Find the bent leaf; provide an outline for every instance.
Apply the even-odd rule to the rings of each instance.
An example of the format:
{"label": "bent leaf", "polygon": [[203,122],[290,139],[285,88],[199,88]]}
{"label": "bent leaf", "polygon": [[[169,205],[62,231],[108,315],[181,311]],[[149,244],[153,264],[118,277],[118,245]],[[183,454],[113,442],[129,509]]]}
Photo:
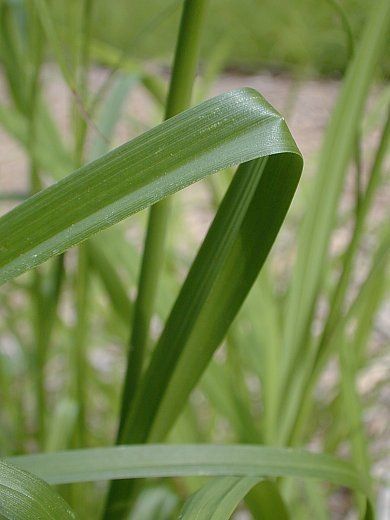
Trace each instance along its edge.
{"label": "bent leaf", "polygon": [[245,496],[260,480],[258,477],[247,477],[243,478],[237,477],[220,477],[209,482],[203,486],[187,500],[181,513],[178,519],[185,520],[228,520],[231,516],[238,505]]}
{"label": "bent leaf", "polygon": [[0,219],[0,284],[38,265],[53,256],[84,240],[93,234],[223,168],[273,154],[286,154],[294,159],[286,164],[282,174],[283,180],[275,187],[275,212],[280,194],[293,192],[297,183],[301,166],[300,155],[283,119],[257,92],[251,89],[240,89],[214,98],[178,115],[83,167],[59,182],[33,196]]}
{"label": "bent leaf", "polygon": [[[206,237],[193,263],[160,337],[122,429],[120,443],[162,442],[172,426],[215,351],[222,341],[254,282],[272,246],[289,206],[298,181],[302,163],[298,155],[281,153],[246,163],[240,166],[222,202]],[[273,138],[275,143],[278,135],[275,131]]]}

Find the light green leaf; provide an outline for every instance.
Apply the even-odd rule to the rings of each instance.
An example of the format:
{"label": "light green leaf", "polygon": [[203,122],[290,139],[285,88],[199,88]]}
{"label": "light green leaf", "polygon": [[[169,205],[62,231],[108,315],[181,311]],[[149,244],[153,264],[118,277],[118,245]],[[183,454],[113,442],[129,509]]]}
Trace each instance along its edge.
{"label": "light green leaf", "polygon": [[247,477],[243,478],[237,477],[221,477],[212,480],[206,484],[201,488],[187,500],[181,513],[178,519],[187,520],[225,520],[229,519],[240,502],[250,490],[254,486],[261,480],[257,477]]}
{"label": "light green leaf", "polygon": [[99,112],[97,126],[102,134],[97,134],[92,143],[90,155],[90,159],[95,159],[107,152],[109,148],[109,144],[112,139],[117,124],[123,111],[125,102],[129,95],[129,91],[140,81],[136,74],[120,75],[115,82],[111,90],[104,101]]}
{"label": "light green leaf", "polygon": [[0,515],[11,520],[64,520],[75,519],[76,517],[64,500],[45,482],[28,472],[20,469],[1,459],[0,464]]}
{"label": "light green leaf", "polygon": [[249,445],[133,445],[75,450],[53,453],[16,456],[8,460],[22,469],[30,471],[52,484],[132,478],[195,476],[289,477],[312,478],[329,481],[334,484],[365,491],[365,482],[361,480],[354,468],[347,462],[328,455],[312,453],[306,451],[283,448]]}
{"label": "light green leaf", "polygon": [[330,234],[334,224],[338,202],[340,197],[348,163],[354,150],[356,132],[375,69],[386,39],[390,17],[390,3],[386,0],[381,0],[372,4],[372,13],[348,72],[325,136],[315,187],[299,241],[299,256],[296,265],[288,309],[286,332],[286,363],[291,363],[291,359],[297,356],[297,350],[307,325],[308,316],[312,311],[316,293],[322,275],[328,249]]}
{"label": "light green leaf", "polygon": [[286,319],[284,339],[284,353],[282,357],[282,373],[280,395],[280,419],[279,442],[283,444],[289,441],[301,403],[302,389],[306,388],[307,378],[304,372],[310,375],[313,371],[312,366],[317,354],[318,342],[311,342],[307,336],[315,307],[322,285],[328,253],[331,233],[334,228],[338,205],[346,177],[347,168],[355,146],[356,133],[360,123],[368,93],[378,62],[385,47],[390,19],[390,5],[388,0],[380,0],[372,4],[372,10],[348,71],[325,135],[316,181],[305,216],[298,243],[298,257],[295,265],[290,293],[286,311]]}
{"label": "light green leaf", "polygon": [[[121,432],[121,443],[161,442],[169,431],[180,412],[186,399],[196,384],[237,313],[261,268],[275,238],[291,200],[300,169],[301,163],[290,156],[280,154],[264,160],[254,161],[241,165],[222,203],[187,277],[166,324],[134,401],[134,405]],[[282,174],[287,169],[290,185],[286,184]]]}

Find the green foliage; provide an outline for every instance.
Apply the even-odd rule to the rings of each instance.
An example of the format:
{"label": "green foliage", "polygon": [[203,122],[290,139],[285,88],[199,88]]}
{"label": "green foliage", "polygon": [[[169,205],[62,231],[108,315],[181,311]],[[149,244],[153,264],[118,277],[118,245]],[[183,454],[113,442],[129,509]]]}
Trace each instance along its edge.
{"label": "green foliage", "polygon": [[[171,49],[173,21],[180,2],[169,2],[159,11],[151,1],[116,9],[95,1],[2,0],[0,4],[0,58],[8,97],[0,104],[0,125],[24,149],[29,180],[22,193],[0,192],[0,203],[12,201],[14,207],[0,218],[0,336],[5,347],[0,354],[1,429],[0,512],[7,518],[73,518],[68,502],[80,518],[229,518],[237,508],[245,509],[255,518],[328,518],[332,490],[349,487],[353,511],[372,518],[376,486],[372,478],[370,447],[363,420],[366,405],[358,390],[358,374],[368,363],[367,349],[385,293],[390,240],[387,226],[370,222],[372,205],[382,185],[389,140],[388,92],[383,91],[366,120],[366,101],[385,49],[390,10],[388,0],[377,1],[355,46],[353,33],[366,11],[356,9],[356,19],[349,20],[349,8],[360,4],[351,0],[342,9],[302,0],[294,4],[248,1],[213,4],[207,12],[205,0],[185,0],[163,122],[139,134],[135,115],[131,121],[132,140],[114,148],[115,132],[123,118],[129,93],[143,88],[161,119],[166,92],[165,83],[137,58],[152,51],[155,58]],[[307,16],[314,32],[334,41],[325,9],[342,18],[350,63],[325,136],[316,175],[305,174],[292,211],[283,228],[285,242],[276,240],[295,192],[302,169],[302,158],[283,117],[255,90],[243,88],[200,102],[228,57],[233,63],[246,53],[248,61],[262,48],[261,62],[283,59],[286,66],[316,64],[318,48],[302,45]],[[56,121],[44,89],[45,52],[54,60],[70,97],[70,137]],[[185,220],[188,202],[181,193],[191,198],[200,186],[204,209],[216,213],[203,240],[195,239]],[[88,80],[93,58],[109,67],[108,77],[94,90]],[[351,230],[340,254],[332,252],[332,240],[341,225]],[[192,96],[202,34],[207,64]],[[356,194],[346,212],[342,193],[352,175]],[[280,270],[280,258],[292,258],[296,234],[297,252],[293,267]],[[322,383],[332,361],[335,382],[324,392]],[[332,50],[331,68],[343,69],[344,56]],[[380,137],[367,146],[364,138],[371,126]],[[132,48],[125,55],[101,40]],[[362,168],[361,151],[370,155],[370,166]],[[128,17],[140,27],[130,35]],[[151,206],[144,236],[144,209]],[[276,38],[287,21],[292,30]],[[104,34],[95,39],[104,15]],[[365,270],[357,272],[363,250]],[[140,22],[148,14],[148,31]],[[187,109],[192,97],[197,99],[194,107]],[[263,35],[265,13],[270,15]]]}
{"label": "green foliage", "polygon": [[0,461],[0,513],[5,517],[14,520],[28,520],[33,518],[39,520],[66,520],[75,519],[76,517],[65,502],[48,484],[37,477],[12,465],[4,461]]}
{"label": "green foliage", "polygon": [[[277,0],[214,0],[210,5],[210,15],[207,21],[203,47],[203,56],[207,59],[214,46],[224,37],[225,27],[228,31],[231,46],[228,58],[228,66],[254,70],[265,66],[279,70],[307,70],[326,75],[335,75],[345,70],[348,60],[342,34],[343,28],[329,1],[319,2],[315,0]],[[105,1],[100,1],[96,10],[95,34],[97,38],[117,48],[128,50],[133,58],[144,57],[154,59],[158,56],[166,59],[174,43],[174,28],[178,21],[180,0],[172,0],[163,4],[155,0],[145,0],[141,2],[135,2],[130,6],[123,0],[118,0],[119,7],[113,11]],[[358,35],[369,12],[371,3],[366,0],[347,0],[341,2],[351,22],[355,35]],[[129,28],[132,35],[145,31],[145,37],[137,39],[136,45],[129,47]],[[150,28],[150,12],[160,14],[159,22],[152,28]]]}
{"label": "green foliage", "polygon": [[259,478],[253,477],[247,477],[243,478],[237,477],[220,477],[212,480],[204,486],[187,500],[179,518],[188,519],[211,519],[215,520],[229,518],[234,512],[238,505],[248,492],[259,482]]}
{"label": "green foliage", "polygon": [[127,446],[87,449],[53,453],[20,456],[9,459],[12,463],[25,470],[33,471],[42,478],[53,484],[101,480],[105,478],[114,479],[129,477],[135,478],[196,475],[227,476],[231,475],[265,477],[292,476],[322,479],[359,490],[365,490],[366,483],[360,479],[355,469],[347,462],[328,455],[311,453],[307,451],[251,445],[234,446],[208,445],[165,445]]}
{"label": "green foliage", "polygon": [[[281,117],[254,91],[243,90],[220,96],[171,119],[163,124],[81,168],[55,185],[39,193],[3,217],[0,222],[0,231],[3,235],[0,263],[0,281],[4,282],[91,236],[95,233],[187,186],[211,173],[234,164],[268,154],[298,154]],[[274,166],[275,176],[285,167],[288,171],[289,167],[288,163]],[[289,178],[276,190],[288,191]],[[293,184],[295,166],[292,166],[291,179]],[[273,142],[267,139],[268,135],[273,135]],[[256,177],[263,175],[261,168]],[[280,135],[274,137],[276,130]]]}

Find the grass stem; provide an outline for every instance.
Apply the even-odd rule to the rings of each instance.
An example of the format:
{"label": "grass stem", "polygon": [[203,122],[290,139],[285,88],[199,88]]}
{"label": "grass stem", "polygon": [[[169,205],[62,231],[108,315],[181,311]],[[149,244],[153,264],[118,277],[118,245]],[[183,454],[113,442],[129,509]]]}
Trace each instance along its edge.
{"label": "grass stem", "polygon": [[[123,427],[126,422],[132,401],[141,375],[145,350],[148,340],[150,323],[154,309],[159,280],[162,272],[171,201],[166,199],[150,208],[139,280],[137,298],[135,302],[127,366],[123,389],[117,443],[124,442]],[[165,113],[165,120],[183,111],[190,105],[193,85],[197,70],[201,36],[207,0],[186,0],[184,3]],[[105,515],[106,519],[125,518],[131,502],[128,482],[118,482],[111,485]]]}
{"label": "grass stem", "polygon": [[[170,211],[171,199],[165,199],[152,207],[149,214],[138,286],[138,294],[135,302],[129,350],[128,361],[123,390],[120,419],[117,442],[122,442],[122,429],[141,374],[145,350],[148,340],[150,323],[153,313],[160,275],[162,271],[165,247]],[[172,74],[165,114],[165,120],[184,110],[190,105],[193,84],[197,69],[201,33],[207,0],[186,0],[183,9]]]}

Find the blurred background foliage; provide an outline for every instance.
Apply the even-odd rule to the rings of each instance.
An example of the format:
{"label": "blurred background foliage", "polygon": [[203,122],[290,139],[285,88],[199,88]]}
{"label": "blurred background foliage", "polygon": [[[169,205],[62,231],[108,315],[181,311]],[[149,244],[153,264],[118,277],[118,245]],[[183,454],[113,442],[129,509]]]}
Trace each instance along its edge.
{"label": "blurred background foliage", "polygon": [[[331,0],[213,0],[210,4],[203,40],[203,55],[205,56],[228,35],[229,45],[227,67],[248,72],[258,71],[261,67],[277,71],[304,72],[310,75],[340,76],[345,70],[348,59],[344,33],[339,14]],[[128,52],[129,57],[158,60],[169,63],[176,36],[176,29],[179,21],[181,0],[144,0],[140,2],[124,0],[116,0],[114,10],[112,3],[105,0],[97,0],[94,11],[93,35],[101,41]],[[344,0],[341,4],[350,23],[354,36],[358,36],[369,11],[372,2],[368,0]],[[54,2],[57,19],[60,25],[66,18],[66,12],[72,2]],[[390,71],[390,55],[389,52],[383,66],[386,76]],[[66,23],[61,30],[67,31]]]}
{"label": "blurred background foliage", "polygon": [[[390,52],[381,52],[377,69],[368,54],[364,71],[358,70],[343,90],[343,81],[327,81],[342,78],[351,60],[350,38],[360,40],[373,0],[210,0],[203,37],[201,67],[195,90],[194,104],[219,91],[246,85],[255,87],[284,114],[305,157],[305,171],[293,205],[269,260],[223,345],[204,374],[168,439],[175,442],[243,442],[304,446],[343,456],[349,455],[364,474],[382,475],[386,416],[385,370],[389,340],[386,295],[389,286],[385,267],[389,243],[386,209],[385,147],[389,132],[389,85],[382,81],[390,72]],[[79,15],[88,0],[56,0],[31,3],[47,5],[54,24],[39,31],[23,8],[30,3],[23,0],[0,0],[4,29],[0,34],[2,70],[0,94],[1,213],[25,198],[31,188],[29,176],[36,169],[44,186],[74,170],[75,163],[86,162],[161,122],[182,0],[93,0],[91,34],[85,34]],[[137,285],[146,214],[142,213],[94,237],[88,244],[87,259],[80,248],[67,252],[62,266],[53,261],[5,286],[0,293],[0,378],[2,402],[0,439],[3,454],[60,450],[78,446],[77,423],[82,421],[87,446],[112,445],[116,427],[130,321]],[[153,320],[148,356],[162,328],[198,246],[233,174],[229,170],[175,197],[166,262]],[[293,274],[305,263],[305,247],[311,248],[315,233],[302,234],[303,223],[311,221],[315,230],[324,222],[327,231],[319,238],[326,253],[319,263],[317,291],[308,316],[300,315],[305,332],[296,361],[306,370],[301,377],[294,365],[280,381],[287,316],[302,308],[291,300]],[[287,481],[280,486],[283,498],[297,518],[330,518],[323,512],[329,509],[333,518],[343,518],[357,507],[353,495],[311,482]],[[146,484],[132,518],[166,518],[199,486],[199,479]],[[86,486],[62,492],[75,509],[94,519],[102,506],[103,488]],[[331,115],[337,93],[344,90],[344,101],[353,101],[361,73],[375,94],[362,93],[361,109],[352,114],[341,105]],[[336,171],[322,157],[337,158],[349,133],[349,164]],[[345,124],[333,127],[335,138],[319,151],[327,120],[338,119]],[[80,379],[85,386],[85,418],[75,391]],[[316,370],[311,371],[308,349],[319,355]],[[352,30],[349,38],[342,21],[345,15]],[[56,280],[57,268],[63,277],[52,287],[47,281]],[[331,206],[332,223],[321,212]],[[83,44],[91,54],[83,65]],[[328,188],[331,176],[335,182],[334,197]],[[79,371],[78,348],[85,364]],[[35,50],[29,41],[37,37],[39,44]],[[147,514],[144,507],[155,504],[155,509]],[[30,141],[36,118],[35,142]],[[52,332],[45,329],[48,314]],[[361,196],[366,210],[361,213]],[[289,435],[280,431],[283,423]],[[351,136],[357,140],[356,151]]]}

